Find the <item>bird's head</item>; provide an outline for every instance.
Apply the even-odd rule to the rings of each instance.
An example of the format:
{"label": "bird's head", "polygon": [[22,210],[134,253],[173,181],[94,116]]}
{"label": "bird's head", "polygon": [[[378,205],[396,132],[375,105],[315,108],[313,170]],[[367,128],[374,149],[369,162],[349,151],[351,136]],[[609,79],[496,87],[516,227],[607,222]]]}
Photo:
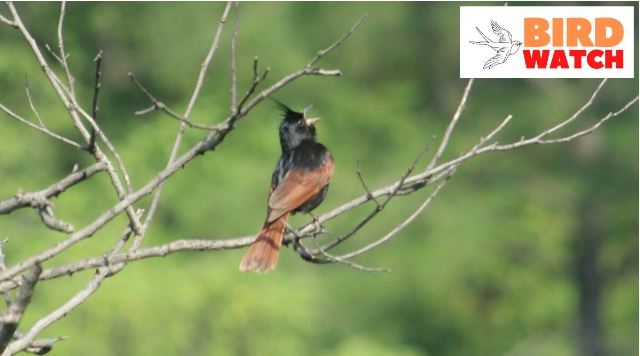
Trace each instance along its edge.
{"label": "bird's head", "polygon": [[310,106],[299,112],[295,111],[278,101],[274,100],[283,113],[283,120],[279,128],[280,141],[283,152],[292,149],[298,145],[303,141],[307,140],[316,141],[316,130],[315,125],[320,118],[308,118],[307,114],[311,107]]}

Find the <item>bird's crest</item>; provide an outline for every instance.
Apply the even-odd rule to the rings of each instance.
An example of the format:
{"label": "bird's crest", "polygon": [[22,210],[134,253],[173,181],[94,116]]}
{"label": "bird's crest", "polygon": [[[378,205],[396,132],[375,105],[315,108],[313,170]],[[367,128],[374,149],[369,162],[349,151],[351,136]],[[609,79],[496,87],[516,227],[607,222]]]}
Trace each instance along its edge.
{"label": "bird's crest", "polygon": [[301,112],[297,112],[293,110],[278,100],[274,98],[270,97],[271,100],[275,103],[277,108],[282,112],[283,118],[287,121],[295,121],[300,120],[304,118],[304,114]]}

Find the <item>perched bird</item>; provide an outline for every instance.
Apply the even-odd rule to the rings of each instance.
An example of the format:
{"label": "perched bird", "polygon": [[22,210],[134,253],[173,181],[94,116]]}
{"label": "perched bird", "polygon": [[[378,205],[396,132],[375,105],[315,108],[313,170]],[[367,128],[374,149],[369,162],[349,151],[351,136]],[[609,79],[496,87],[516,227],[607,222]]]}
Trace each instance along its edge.
{"label": "perched bird", "polygon": [[498,53],[485,62],[483,69],[490,69],[499,64],[505,63],[509,56],[515,54],[519,49],[522,44],[520,41],[514,41],[510,32],[503,28],[495,21],[491,19],[491,26],[494,33],[499,36],[498,41],[497,42],[493,41],[483,34],[481,30],[476,27],[476,29],[484,39],[486,41],[470,41],[470,43],[480,45],[485,45],[490,47]]}
{"label": "perched bird", "polygon": [[297,212],[309,212],[318,206],[325,198],[328,188],[330,178],[333,172],[334,160],[328,149],[317,141],[315,124],[320,118],[306,118],[307,109],[297,113],[281,103],[276,102],[283,111],[284,118],[279,128],[279,136],[282,153],[273,172],[268,200],[267,215],[262,229],[241,262],[239,267],[241,271],[265,272],[274,269],[277,263],[279,250],[282,242],[288,216]]}

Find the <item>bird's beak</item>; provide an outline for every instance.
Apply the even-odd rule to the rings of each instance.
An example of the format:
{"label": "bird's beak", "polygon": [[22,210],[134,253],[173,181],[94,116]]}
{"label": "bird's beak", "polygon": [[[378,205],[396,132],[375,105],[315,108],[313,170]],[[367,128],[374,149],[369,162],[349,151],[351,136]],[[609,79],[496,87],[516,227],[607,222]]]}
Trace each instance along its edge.
{"label": "bird's beak", "polygon": [[317,117],[319,118],[311,118],[305,119],[305,122],[307,126],[311,126],[316,125],[314,124],[322,118]]}
{"label": "bird's beak", "polygon": [[306,108],[304,108],[302,112],[304,116],[306,116],[308,112],[309,112],[313,105],[311,105],[307,106]]}

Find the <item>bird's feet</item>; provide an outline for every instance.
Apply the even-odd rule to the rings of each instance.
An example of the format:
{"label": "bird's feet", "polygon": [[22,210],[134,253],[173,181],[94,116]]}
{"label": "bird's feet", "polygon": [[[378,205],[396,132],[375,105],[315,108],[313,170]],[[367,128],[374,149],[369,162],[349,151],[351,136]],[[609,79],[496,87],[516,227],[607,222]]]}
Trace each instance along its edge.
{"label": "bird's feet", "polygon": [[326,231],[324,227],[313,213],[309,212],[307,214],[312,217],[312,221],[314,225],[314,232],[311,236],[316,237],[321,234],[326,233]]}

